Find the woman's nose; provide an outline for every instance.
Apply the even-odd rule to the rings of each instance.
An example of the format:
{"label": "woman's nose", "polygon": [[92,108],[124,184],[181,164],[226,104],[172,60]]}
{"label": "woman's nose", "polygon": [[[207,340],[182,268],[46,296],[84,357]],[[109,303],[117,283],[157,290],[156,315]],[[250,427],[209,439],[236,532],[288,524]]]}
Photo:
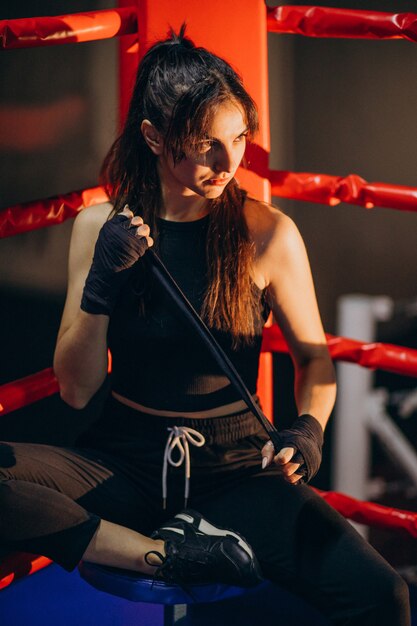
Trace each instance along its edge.
{"label": "woman's nose", "polygon": [[226,148],[221,149],[223,150],[217,152],[216,156],[215,165],[215,170],[220,173],[221,172],[232,172],[234,168],[234,160],[233,156],[232,151]]}

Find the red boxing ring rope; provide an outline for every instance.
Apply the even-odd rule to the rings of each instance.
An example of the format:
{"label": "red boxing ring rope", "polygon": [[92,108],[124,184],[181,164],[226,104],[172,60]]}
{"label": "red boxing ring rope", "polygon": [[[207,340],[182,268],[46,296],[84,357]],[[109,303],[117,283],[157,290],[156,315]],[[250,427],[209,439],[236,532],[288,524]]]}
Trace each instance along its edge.
{"label": "red boxing ring rope", "polygon": [[59,391],[58,382],[51,367],[39,372],[2,385],[0,387],[0,415],[4,415],[24,407],[42,399],[51,396]]}
{"label": "red boxing ring rope", "polygon": [[[394,13],[309,6],[281,6],[267,8],[267,27],[269,32],[297,34],[313,37],[321,37],[367,39],[394,39],[403,38],[413,42],[417,41],[417,13]],[[43,46],[58,45],[69,43],[91,41],[138,33],[136,7],[124,7],[126,8],[70,14],[61,16],[25,18],[0,21],[0,49],[12,49]]]}
{"label": "red boxing ring rope", "polygon": [[338,492],[327,492],[315,489],[329,504],[345,517],[354,521],[374,527],[385,528],[396,530],[406,530],[412,537],[417,538],[417,513],[368,502],[364,502]]}
{"label": "red boxing ring rope", "polygon": [[[380,343],[364,343],[357,340],[326,334],[328,348],[332,359],[354,363],[370,369],[380,369],[407,376],[417,377],[417,350],[405,347]],[[275,324],[263,329],[262,351],[273,352],[288,352],[288,347],[278,326]]]}
{"label": "red boxing ring rope", "polygon": [[403,38],[413,42],[417,42],[417,13],[394,13],[309,6],[281,6],[268,8],[267,28],[269,32],[299,34],[311,37],[321,37],[367,39],[394,39]]}
{"label": "red boxing ring rope", "polygon": [[40,17],[5,20],[0,20],[0,49],[14,49],[32,47],[40,47],[84,42],[112,38],[117,36],[137,34],[138,29],[136,9],[132,7],[49,17]]}
{"label": "red boxing ring rope", "polygon": [[300,173],[285,171],[270,171],[268,177],[271,183],[272,195],[335,206],[342,202],[363,206],[368,209],[376,207],[389,208],[404,211],[417,211],[417,188],[377,182],[369,183],[355,173],[345,177],[311,173]]}
{"label": "red boxing ring rope", "polygon": [[283,197],[335,206],[342,202],[363,206],[368,209],[376,207],[389,208],[405,211],[417,211],[417,188],[380,182],[368,182],[356,174],[351,174],[345,177],[318,173],[304,173],[269,169],[269,154],[255,143],[248,143],[245,155],[248,161],[248,169],[258,175],[269,180],[271,184],[271,191],[273,196]]}
{"label": "red boxing ring rope", "polygon": [[7,237],[61,223],[68,219],[76,216],[83,208],[108,201],[108,197],[103,187],[98,186],[79,191],[75,191],[67,194],[21,204],[15,205],[0,211],[0,238]]}
{"label": "red boxing ring rope", "polygon": [[0,562],[0,591],[23,577],[33,574],[51,564],[52,562],[49,558],[32,554],[22,553],[13,553]]}

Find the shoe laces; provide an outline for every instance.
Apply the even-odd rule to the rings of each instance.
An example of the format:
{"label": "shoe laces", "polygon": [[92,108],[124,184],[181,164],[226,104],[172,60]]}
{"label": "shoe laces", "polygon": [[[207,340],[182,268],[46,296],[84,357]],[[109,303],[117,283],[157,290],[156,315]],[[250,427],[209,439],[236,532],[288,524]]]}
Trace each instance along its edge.
{"label": "shoe laces", "polygon": [[[196,598],[188,585],[178,578],[179,571],[175,577],[175,573],[172,570],[172,563],[170,555],[164,555],[156,550],[152,550],[145,553],[144,558],[145,562],[150,566],[156,568],[152,578],[151,591],[157,579],[178,585],[186,595],[188,595],[192,602],[196,602]],[[150,555],[157,556],[161,562],[160,564],[155,564],[148,559]],[[165,542],[165,546],[167,547],[167,542]]]}

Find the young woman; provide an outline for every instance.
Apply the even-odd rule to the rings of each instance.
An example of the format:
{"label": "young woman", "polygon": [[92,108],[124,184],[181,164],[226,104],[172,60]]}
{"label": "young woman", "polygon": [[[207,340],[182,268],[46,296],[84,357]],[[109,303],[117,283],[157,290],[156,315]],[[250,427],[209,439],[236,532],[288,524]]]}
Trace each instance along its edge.
{"label": "young woman", "polygon": [[[141,62],[125,128],[108,155],[103,168],[113,203],[85,209],[75,220],[70,252],[68,293],[55,355],[55,368],[63,399],[75,408],[84,408],[106,378],[108,346],[113,354],[112,390],[102,415],[73,449],[15,443],[3,446],[0,537],[3,545],[45,554],[70,570],[81,558],[184,582],[214,580],[252,586],[263,576],[305,598],[327,616],[332,624],[405,626],[410,623],[406,584],[386,562],[359,536],[351,526],[300,480],[303,469],[309,479],[319,468],[323,431],[335,400],[334,373],[324,337],[305,248],[295,224],[279,210],[246,196],[234,178],[249,139],[257,130],[256,108],[237,75],[226,62],[186,40],[183,32],[153,46]],[[271,309],[287,340],[295,367],[295,395],[299,416],[292,429],[281,432],[283,447],[276,456],[268,437],[152,275],[146,251],[152,245],[238,369],[251,393],[255,393],[262,327]],[[190,465],[184,485],[183,457]]]}

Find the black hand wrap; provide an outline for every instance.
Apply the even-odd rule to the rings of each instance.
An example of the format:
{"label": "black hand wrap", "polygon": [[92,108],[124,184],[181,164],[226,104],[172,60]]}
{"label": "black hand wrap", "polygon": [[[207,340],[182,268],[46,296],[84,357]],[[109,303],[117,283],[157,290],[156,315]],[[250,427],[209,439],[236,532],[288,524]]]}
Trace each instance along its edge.
{"label": "black hand wrap", "polygon": [[276,455],[282,448],[291,447],[295,449],[294,454],[290,462],[301,463],[300,467],[295,474],[301,474],[304,478],[299,482],[309,482],[317,473],[321,463],[323,442],[324,438],[323,430],[317,419],[308,414],[303,414],[296,419],[293,424],[291,429],[286,429],[279,432],[270,433]]}
{"label": "black hand wrap", "polygon": [[136,234],[138,226],[131,226],[131,219],[124,215],[117,215],[104,224],[99,233],[95,248],[92,264],[85,284],[81,302],[81,309],[88,313],[111,315],[121,288],[128,278],[129,270],[146,251],[148,247],[147,239]]}

